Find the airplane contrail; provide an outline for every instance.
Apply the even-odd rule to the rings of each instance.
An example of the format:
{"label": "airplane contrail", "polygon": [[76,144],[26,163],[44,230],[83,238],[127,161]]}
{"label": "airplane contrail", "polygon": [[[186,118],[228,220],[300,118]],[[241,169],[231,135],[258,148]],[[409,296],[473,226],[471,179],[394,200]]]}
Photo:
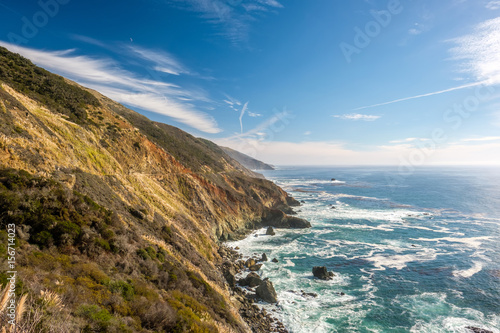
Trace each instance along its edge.
{"label": "airplane contrail", "polygon": [[480,85],[488,81],[480,81],[482,82],[478,82],[464,85],[447,89],[429,93],[414,96],[398,99],[395,100],[382,103],[366,106],[361,107],[353,109],[353,111],[354,111],[371,108],[401,102],[414,99],[436,95],[453,91],[467,88]]}

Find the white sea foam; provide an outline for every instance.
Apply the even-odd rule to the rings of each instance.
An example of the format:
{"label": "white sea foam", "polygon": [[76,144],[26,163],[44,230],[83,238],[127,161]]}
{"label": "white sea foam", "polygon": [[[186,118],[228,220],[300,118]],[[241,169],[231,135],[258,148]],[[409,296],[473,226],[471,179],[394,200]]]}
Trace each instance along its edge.
{"label": "white sea foam", "polygon": [[474,263],[473,267],[470,268],[465,270],[457,270],[453,271],[453,275],[457,277],[459,277],[468,278],[481,271],[483,267],[483,263],[478,261],[477,261],[472,262]]}
{"label": "white sea foam", "polygon": [[[463,226],[467,224],[474,230],[481,230],[477,226],[494,221],[483,216],[477,216],[466,221],[460,213],[442,210],[420,210],[412,206],[400,205],[384,198],[325,192],[321,190],[325,184],[334,182],[319,179],[303,180],[298,178],[291,181],[279,181],[288,189],[298,188],[307,192],[294,192],[293,196],[298,200],[306,200],[299,208],[298,216],[310,220],[314,228],[305,230],[276,230],[277,236],[265,236],[265,229],[259,230],[243,241],[229,243],[233,246],[239,246],[242,253],[249,255],[255,252],[266,252],[269,258],[279,257],[280,263],[265,263],[258,273],[271,279],[278,293],[279,306],[260,304],[278,317],[291,332],[336,332],[333,322],[340,321],[344,324],[343,331],[362,331],[385,332],[384,325],[367,327],[365,322],[370,311],[381,306],[380,298],[385,296],[377,295],[378,287],[383,289],[386,283],[391,283],[391,277],[380,270],[393,269],[402,270],[411,262],[434,261],[439,255],[448,255],[466,251],[472,260],[470,268],[459,269],[455,266],[453,274],[456,278],[469,278],[481,271],[487,262],[487,255],[477,250],[493,237],[464,237]],[[497,317],[487,318],[478,310],[458,308],[448,301],[446,293],[451,294],[453,299],[464,296],[458,291],[449,290],[441,293],[425,293],[409,296],[397,296],[395,302],[405,310],[402,314],[414,324],[410,332],[459,332],[468,333],[466,326],[480,327],[499,333],[500,321]],[[345,274],[337,274],[331,282],[313,279],[310,268],[305,271],[301,268],[305,258],[310,256],[319,261],[341,263],[357,259],[352,267],[337,269]],[[397,282],[420,289],[419,280],[411,280],[415,276],[406,276],[404,271],[399,273]],[[305,297],[299,290],[317,293],[318,297]],[[374,238],[373,234],[388,239]],[[371,262],[364,265],[362,259]],[[435,249],[426,246],[435,244]],[[341,189],[331,186],[334,191]],[[471,256],[470,249],[476,250]]]}
{"label": "white sea foam", "polygon": [[434,242],[445,241],[453,243],[461,243],[473,248],[479,248],[484,243],[482,242],[493,238],[490,236],[480,236],[480,237],[458,238],[453,237],[431,238],[410,238],[413,240],[419,241]]}
{"label": "white sea foam", "polygon": [[469,308],[462,308],[448,302],[446,293],[428,293],[406,296],[397,296],[393,301],[405,309],[408,316],[413,319],[415,323],[409,331],[413,333],[427,332],[446,333],[450,332],[471,333],[466,327],[471,326],[489,330],[495,333],[499,333],[500,316],[496,315],[485,317],[482,312]]}
{"label": "white sea foam", "polygon": [[374,266],[379,270],[384,270],[387,268],[394,268],[399,270],[406,267],[407,263],[411,262],[420,261],[431,261],[436,259],[437,255],[436,251],[433,249],[423,249],[422,251],[412,254],[395,255],[391,255],[377,254],[370,257],[363,258],[369,261],[373,262]]}

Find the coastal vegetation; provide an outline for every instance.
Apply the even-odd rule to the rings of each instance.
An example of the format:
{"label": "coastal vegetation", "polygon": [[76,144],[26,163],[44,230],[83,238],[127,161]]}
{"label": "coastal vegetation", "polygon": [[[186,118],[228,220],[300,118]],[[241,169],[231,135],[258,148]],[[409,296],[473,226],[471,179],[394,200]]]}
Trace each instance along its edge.
{"label": "coastal vegetation", "polygon": [[[0,56],[0,286],[9,283],[6,226],[15,225],[15,268],[17,272],[15,287],[16,300],[25,302],[18,314],[17,332],[247,332],[266,332],[274,329],[247,299],[235,300],[221,268],[227,256],[221,253],[221,241],[243,237],[254,228],[272,224],[276,227],[298,225],[306,226],[306,222],[287,215],[297,203],[278,187],[245,168],[212,142],[194,137],[176,128],[151,121],[97,93],[37,67],[27,60],[2,48]],[[4,309],[0,309],[0,327],[9,328]]]}

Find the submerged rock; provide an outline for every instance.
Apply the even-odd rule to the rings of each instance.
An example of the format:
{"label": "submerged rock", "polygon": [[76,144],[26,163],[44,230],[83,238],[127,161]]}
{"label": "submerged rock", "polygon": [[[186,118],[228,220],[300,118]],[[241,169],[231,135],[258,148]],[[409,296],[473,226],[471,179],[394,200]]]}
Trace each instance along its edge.
{"label": "submerged rock", "polygon": [[256,290],[256,295],[261,299],[269,303],[277,303],[277,294],[272,283],[272,282],[267,279],[264,279],[261,284],[260,284]]}
{"label": "submerged rock", "polygon": [[314,276],[315,277],[322,280],[329,280],[333,278],[334,274],[333,272],[328,272],[325,266],[315,266],[314,268],[313,266],[312,272]]}
{"label": "submerged rock", "polygon": [[493,331],[488,330],[476,327],[471,326],[467,326],[466,329],[468,329],[473,332],[476,333],[493,333]]}

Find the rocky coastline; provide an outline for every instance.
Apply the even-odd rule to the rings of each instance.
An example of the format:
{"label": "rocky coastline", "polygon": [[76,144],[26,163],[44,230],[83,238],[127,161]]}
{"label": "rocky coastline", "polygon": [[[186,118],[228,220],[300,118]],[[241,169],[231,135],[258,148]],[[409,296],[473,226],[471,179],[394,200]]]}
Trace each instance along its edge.
{"label": "rocky coastline", "polygon": [[[223,242],[227,240],[242,239],[248,236],[248,232],[261,228],[266,228],[266,235],[275,236],[274,228],[295,229],[311,228],[311,223],[304,219],[292,216],[296,214],[292,207],[300,206],[300,202],[287,195],[287,204],[279,207],[267,209],[262,216],[260,221],[247,225],[246,233],[238,235],[230,235],[219,244],[219,254],[222,259],[219,267],[231,293],[231,301],[253,333],[279,332],[284,333],[288,332],[283,323],[265,310],[254,304],[261,301],[271,304],[279,304],[276,292],[272,283],[269,279],[263,278],[257,273],[265,262],[269,261],[273,263],[279,262],[275,257],[271,261],[264,252],[260,257],[256,255],[244,261],[243,256],[235,249],[226,246]],[[243,272],[247,273],[244,277],[237,279]]]}
{"label": "rocky coastline", "polygon": [[[259,308],[255,303],[261,300],[267,301],[269,303],[277,303],[276,296],[274,291],[274,296],[268,294],[270,288],[273,292],[272,282],[267,279],[263,279],[257,274],[250,269],[267,257],[263,255],[260,259],[256,257],[246,260],[242,260],[242,255],[235,250],[221,243],[219,249],[219,253],[222,259],[222,263],[219,267],[224,277],[231,292],[231,300],[234,306],[250,328],[253,333],[266,333],[270,332],[289,333],[282,322],[281,322],[264,309]],[[249,271],[245,278],[237,280],[236,276],[245,271]],[[255,288],[255,293],[248,292],[244,287]],[[259,288],[266,289],[259,293]]]}

